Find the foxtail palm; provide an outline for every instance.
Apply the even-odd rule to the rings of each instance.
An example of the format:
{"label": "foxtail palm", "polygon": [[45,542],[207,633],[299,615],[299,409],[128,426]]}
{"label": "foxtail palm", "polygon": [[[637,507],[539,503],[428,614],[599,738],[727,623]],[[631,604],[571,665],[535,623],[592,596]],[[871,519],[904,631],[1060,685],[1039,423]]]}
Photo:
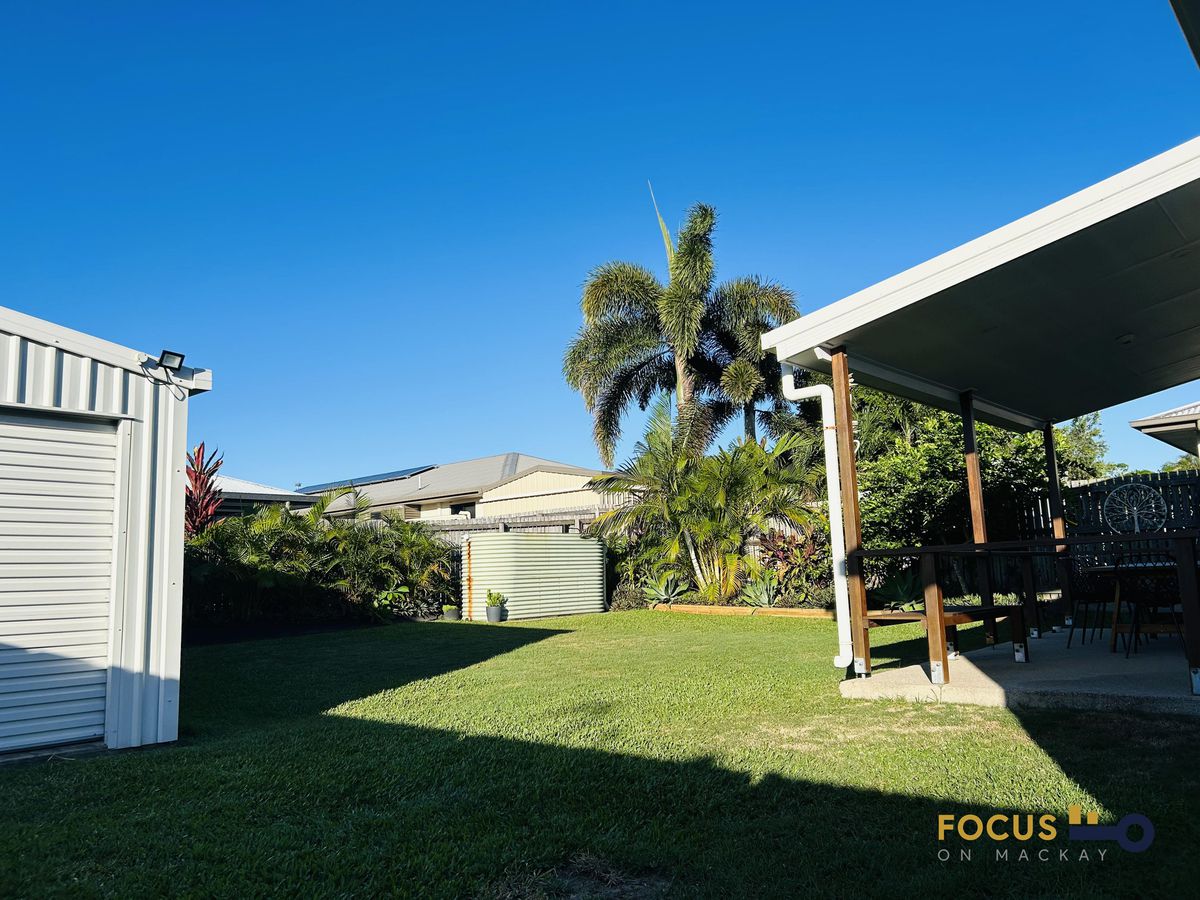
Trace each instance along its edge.
{"label": "foxtail palm", "polygon": [[780,365],[777,358],[763,349],[761,342],[762,334],[798,316],[793,293],[780,285],[752,276],[735,279],[718,286],[708,303],[702,326],[704,337],[704,361],[701,368],[707,374],[710,391],[742,411],[745,437],[749,440],[757,439],[757,411],[759,403],[782,401]]}
{"label": "foxtail palm", "polygon": [[669,281],[665,286],[648,268],[629,262],[609,262],[592,271],[584,285],[582,304],[584,324],[564,356],[564,374],[569,384],[581,392],[594,420],[594,440],[605,464],[610,466],[621,429],[621,417],[633,401],[644,410],[655,396],[675,391],[680,411],[695,400],[695,372],[690,360],[700,349],[702,320],[713,277],[712,234],[716,219],[713,208],[699,203],[691,209],[674,245],[666,228],[662,226],[668,254]]}
{"label": "foxtail palm", "polygon": [[611,466],[623,416],[633,403],[645,410],[656,396],[675,392],[678,412],[695,405],[698,421],[707,422],[711,434],[741,407],[748,423],[747,436],[754,437],[754,404],[773,397],[778,388],[778,366],[757,345],[761,332],[796,315],[792,294],[784,288],[756,278],[741,278],[713,289],[712,237],[716,222],[715,209],[702,203],[691,207],[676,241],[659,215],[670,279],[664,286],[650,270],[635,263],[611,262],[594,269],[585,283],[581,302],[584,324],[564,355],[564,375],[571,386],[580,391],[593,418],[594,438],[604,464]]}

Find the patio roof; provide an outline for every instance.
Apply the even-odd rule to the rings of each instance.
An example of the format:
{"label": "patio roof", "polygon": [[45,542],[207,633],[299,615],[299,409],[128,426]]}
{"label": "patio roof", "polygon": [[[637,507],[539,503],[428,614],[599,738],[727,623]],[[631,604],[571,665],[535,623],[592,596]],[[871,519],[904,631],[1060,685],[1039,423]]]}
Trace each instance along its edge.
{"label": "patio roof", "polygon": [[1156,415],[1132,421],[1128,423],[1134,428],[1149,436],[1160,440],[1187,453],[1195,455],[1200,451],[1200,402],[1194,402]]}
{"label": "patio roof", "polygon": [[1015,431],[1037,428],[1200,379],[1200,140],[1196,138],[1016,221],[765,334],[762,345],[787,363],[829,373],[829,351],[844,346],[856,382],[947,409],[959,411],[962,393],[973,391],[977,418]]}

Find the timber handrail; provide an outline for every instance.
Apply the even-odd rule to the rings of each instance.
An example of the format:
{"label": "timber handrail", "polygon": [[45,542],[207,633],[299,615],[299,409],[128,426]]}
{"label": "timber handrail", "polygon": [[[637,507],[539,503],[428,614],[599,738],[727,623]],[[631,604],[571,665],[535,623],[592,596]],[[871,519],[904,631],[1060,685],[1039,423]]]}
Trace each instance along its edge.
{"label": "timber handrail", "polygon": [[1120,534],[1085,536],[1051,537],[1016,540],[917,546],[897,548],[875,549],[864,548],[847,554],[859,558],[880,558],[913,557],[929,553],[947,555],[973,555],[980,552],[1035,552],[1034,548],[1124,543],[1143,543],[1151,541],[1170,541],[1184,539],[1200,539],[1200,529],[1191,529],[1150,534],[1144,533],[1129,535]]}

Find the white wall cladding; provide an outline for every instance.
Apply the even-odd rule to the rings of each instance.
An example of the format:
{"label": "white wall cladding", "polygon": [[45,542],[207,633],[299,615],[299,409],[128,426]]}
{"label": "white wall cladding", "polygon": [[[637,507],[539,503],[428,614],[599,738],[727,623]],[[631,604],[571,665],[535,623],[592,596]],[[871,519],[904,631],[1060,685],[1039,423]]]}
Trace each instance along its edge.
{"label": "white wall cladding", "polygon": [[488,590],[498,591],[507,597],[507,619],[518,619],[600,612],[605,610],[605,550],[600,540],[569,534],[496,532],[472,535],[463,548],[463,617],[475,620],[486,620],[486,599]]}
{"label": "white wall cladding", "polygon": [[209,388],[210,373],[186,369],[172,379],[137,352],[0,308],[0,406],[10,412],[22,409],[51,417],[70,413],[115,421],[117,434],[115,535],[112,573],[108,671],[104,740],[109,747],[129,747],[177,738],[182,597],[184,475],[188,396]]}

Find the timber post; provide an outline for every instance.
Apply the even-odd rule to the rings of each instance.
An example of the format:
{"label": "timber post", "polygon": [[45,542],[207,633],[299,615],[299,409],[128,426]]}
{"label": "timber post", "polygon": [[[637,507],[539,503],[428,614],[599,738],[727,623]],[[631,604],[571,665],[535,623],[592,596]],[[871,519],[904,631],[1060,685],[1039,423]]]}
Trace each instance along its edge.
{"label": "timber post", "polygon": [[847,580],[850,605],[855,674],[859,677],[869,677],[871,669],[866,590],[862,574],[862,560],[855,554],[862,549],[861,516],[859,503],[854,433],[854,422],[848,359],[844,347],[838,347],[830,353],[835,412],[835,426],[840,466],[840,487],[843,515],[843,527],[847,557]]}
{"label": "timber post", "polygon": [[[972,530],[972,539],[975,544],[986,544],[988,540],[980,463],[977,445],[973,391],[965,391],[960,396],[963,431],[963,445],[968,491],[968,499]],[[977,584],[983,608],[994,607],[991,573],[991,559],[989,554],[981,551],[976,557]],[[997,642],[997,624],[995,618],[988,618],[986,626],[986,640],[989,645]]]}

